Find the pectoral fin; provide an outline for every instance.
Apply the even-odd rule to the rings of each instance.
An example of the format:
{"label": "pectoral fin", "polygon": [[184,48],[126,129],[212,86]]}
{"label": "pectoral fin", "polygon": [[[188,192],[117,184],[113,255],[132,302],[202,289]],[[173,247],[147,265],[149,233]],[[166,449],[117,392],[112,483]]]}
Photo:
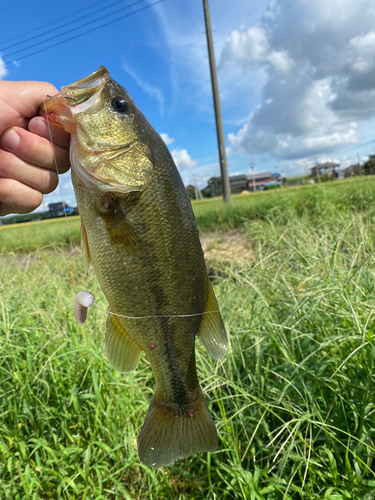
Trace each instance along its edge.
{"label": "pectoral fin", "polygon": [[136,368],[139,362],[142,350],[138,346],[128,335],[114,315],[109,315],[106,325],[106,331],[105,342],[106,354],[108,359],[114,368],[122,372],[131,372]]}
{"label": "pectoral fin", "polygon": [[91,267],[91,259],[86,230],[84,225],[82,221],[81,222],[81,246],[83,254],[83,260],[88,272],[90,272]]}
{"label": "pectoral fin", "polygon": [[137,233],[134,228],[125,216],[120,216],[123,214],[119,214],[118,216],[111,218],[107,217],[106,224],[106,229],[111,240],[112,244],[119,244],[123,246],[127,251],[131,251],[132,253],[140,251],[141,247],[142,240]]}
{"label": "pectoral fin", "polygon": [[142,252],[143,246],[142,240],[135,228],[128,218],[126,208],[131,202],[139,197],[138,193],[131,193],[121,197],[122,203],[122,207],[120,207],[120,201],[118,197],[111,193],[104,195],[102,199],[102,209],[100,215],[110,240],[113,245],[120,245],[122,249],[131,254],[135,255]]}
{"label": "pectoral fin", "polygon": [[215,360],[225,356],[228,348],[228,341],[226,332],[221,315],[219,311],[219,307],[211,284],[207,277],[207,296],[204,314],[202,316],[198,336],[200,340],[209,353]]}

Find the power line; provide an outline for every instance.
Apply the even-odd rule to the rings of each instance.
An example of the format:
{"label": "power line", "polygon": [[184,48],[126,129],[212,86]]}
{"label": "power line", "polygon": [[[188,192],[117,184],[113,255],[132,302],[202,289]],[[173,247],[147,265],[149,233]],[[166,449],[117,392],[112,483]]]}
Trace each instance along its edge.
{"label": "power line", "polygon": [[24,59],[31,56],[62,44],[87,34],[121,20],[125,18],[129,17],[137,13],[152,7],[153,6],[166,0],[158,0],[141,8],[128,14],[121,16],[118,18],[102,24],[96,27],[81,33],[69,38],[48,46],[36,51],[21,56],[17,59],[9,60],[2,62],[4,67],[5,63],[10,64],[18,61],[18,59]]}
{"label": "power line", "polygon": [[[100,20],[111,16],[112,15],[116,14],[121,11],[129,8],[135,5],[145,1],[146,0],[136,0],[136,1],[119,9],[114,12],[112,12],[83,24],[74,28],[67,30],[60,34],[48,38],[39,42],[33,44],[27,47],[27,49],[30,49],[37,46],[56,39],[56,36],[59,37],[63,36],[67,34],[75,31],[80,28],[94,23]],[[4,54],[4,57],[9,57],[14,55],[25,50],[27,50],[23,48],[12,52],[8,54]]]}
{"label": "power line", "polygon": [[[125,0],[118,0],[110,4],[105,7],[98,9],[90,13],[86,13],[86,14],[75,19],[70,19],[69,21],[58,26],[47,30],[39,34],[30,37],[13,44],[0,48],[0,53],[10,48],[15,46],[20,45],[29,41],[60,29],[66,26],[70,25],[95,14],[123,2]],[[79,26],[68,31],[69,32],[75,29],[79,29]],[[112,13],[112,14],[117,12],[123,9],[120,9]],[[89,22],[84,24],[83,26],[91,23]],[[46,40],[39,43],[43,43],[49,40]],[[56,36],[60,36],[66,33],[61,34]],[[103,20],[103,17],[98,18]],[[123,8],[128,8],[127,6]],[[94,20],[90,22],[95,22]],[[24,50],[23,48],[19,50]]]}
{"label": "power line", "polygon": [[[6,43],[17,38],[19,38],[28,34],[36,31],[50,25],[72,16],[84,10],[87,10],[87,7],[78,10],[73,13],[70,13],[53,21],[50,21],[44,24],[15,36],[9,38],[1,41],[0,43]],[[91,7],[92,7],[98,4],[102,4],[104,0],[101,0],[91,5]]]}

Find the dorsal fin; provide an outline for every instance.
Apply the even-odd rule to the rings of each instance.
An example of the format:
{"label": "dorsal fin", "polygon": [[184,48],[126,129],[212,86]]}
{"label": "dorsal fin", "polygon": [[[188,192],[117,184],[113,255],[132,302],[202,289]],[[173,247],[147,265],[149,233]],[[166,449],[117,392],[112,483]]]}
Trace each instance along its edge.
{"label": "dorsal fin", "polygon": [[225,356],[228,348],[228,340],[226,332],[212,285],[207,276],[207,295],[204,313],[208,313],[202,315],[198,336],[200,340],[209,353],[215,360]]}

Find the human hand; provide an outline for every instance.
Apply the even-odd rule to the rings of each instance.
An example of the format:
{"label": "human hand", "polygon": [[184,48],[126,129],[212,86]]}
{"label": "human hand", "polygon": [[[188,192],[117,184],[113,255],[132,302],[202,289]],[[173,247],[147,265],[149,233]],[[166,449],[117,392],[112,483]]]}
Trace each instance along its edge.
{"label": "human hand", "polygon": [[47,95],[52,96],[58,92],[54,85],[44,82],[24,81],[18,82],[0,81],[0,216],[6,215],[10,213],[27,213],[34,210],[42,203],[43,195],[51,192],[58,186],[58,176],[56,169],[54,157],[56,158],[58,174],[64,173],[70,169],[69,154],[70,135],[50,122],[50,126],[53,144],[51,144],[47,121],[44,117],[36,116],[39,105],[43,103]]}

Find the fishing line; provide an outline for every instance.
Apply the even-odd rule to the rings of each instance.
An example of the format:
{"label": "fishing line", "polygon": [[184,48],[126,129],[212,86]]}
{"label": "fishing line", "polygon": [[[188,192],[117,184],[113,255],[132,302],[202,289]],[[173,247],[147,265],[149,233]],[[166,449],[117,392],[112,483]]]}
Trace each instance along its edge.
{"label": "fishing line", "polygon": [[208,314],[220,313],[218,310],[206,311],[198,313],[188,314],[164,314],[141,316],[129,316],[111,312],[110,310],[100,307],[95,301],[95,296],[90,292],[84,290],[78,293],[75,298],[74,311],[75,318],[79,323],[83,323],[86,321],[88,308],[94,305],[98,308],[103,311],[108,315],[112,315],[128,319],[137,320],[145,319],[164,318],[184,318],[202,316]]}
{"label": "fishing line", "polygon": [[[60,175],[58,168],[54,147],[52,136],[52,131],[50,125],[48,114],[47,111],[46,113],[47,127],[49,132],[50,142],[51,143],[54,162],[55,168],[58,175],[58,184],[62,202],[64,209],[64,214],[66,222],[68,229],[70,244],[74,261],[75,264],[75,254],[73,245],[72,240],[67,214],[65,210],[65,203],[63,197],[62,185],[61,184],[59,175]],[[46,97],[46,96],[44,96],[44,107],[46,111]]]}
{"label": "fishing line", "polygon": [[210,314],[219,313],[219,311],[218,310],[199,312],[201,313],[187,314],[175,314],[167,315],[169,314],[164,314],[145,316],[138,316],[136,317],[123,315],[115,313],[114,313],[99,306],[96,303],[92,305],[94,305],[100,309],[104,311],[109,315],[113,315],[118,317],[122,317],[127,319],[131,319],[138,320],[142,319],[165,318],[183,318],[201,316],[206,314]]}

